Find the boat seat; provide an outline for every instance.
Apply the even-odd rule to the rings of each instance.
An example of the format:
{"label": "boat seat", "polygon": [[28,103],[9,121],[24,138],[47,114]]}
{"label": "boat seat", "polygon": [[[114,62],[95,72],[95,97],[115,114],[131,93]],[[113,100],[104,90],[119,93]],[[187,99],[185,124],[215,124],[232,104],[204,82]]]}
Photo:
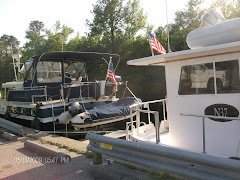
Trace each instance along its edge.
{"label": "boat seat", "polygon": [[138,128],[137,129],[134,133],[134,135],[135,135],[142,138],[153,134],[153,131],[155,134],[155,129],[154,124],[150,123],[152,124],[146,124],[148,125],[141,126]]}
{"label": "boat seat", "polygon": [[52,83],[61,82],[62,82],[62,78],[59,76],[55,76],[57,77],[53,77],[51,80]]}

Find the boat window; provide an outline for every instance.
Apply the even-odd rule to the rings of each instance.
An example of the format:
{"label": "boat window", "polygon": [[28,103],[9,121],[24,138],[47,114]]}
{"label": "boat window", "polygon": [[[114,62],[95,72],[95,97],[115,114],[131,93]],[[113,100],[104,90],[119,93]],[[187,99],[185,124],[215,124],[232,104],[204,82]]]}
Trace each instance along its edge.
{"label": "boat window", "polygon": [[179,92],[180,95],[195,94],[214,94],[214,76],[213,63],[207,63],[205,64],[199,64],[195,65],[183,66],[181,70],[181,75],[180,79]]}
{"label": "boat window", "polygon": [[240,65],[239,60],[232,60],[230,61],[216,62],[216,77],[217,89],[217,93],[240,93],[240,76],[239,67]]}
{"label": "boat window", "polygon": [[32,80],[33,78],[33,70],[32,69],[34,68],[31,67],[27,75],[27,80]]}
{"label": "boat window", "polygon": [[32,80],[32,67],[33,61],[31,60],[26,60],[20,70],[19,73],[20,74],[26,79],[28,80]]}
{"label": "boat window", "polygon": [[62,82],[61,62],[56,62],[40,61],[37,65],[37,81],[40,83],[51,83]]}
{"label": "boat window", "polygon": [[85,63],[80,61],[66,61],[68,62],[64,62],[64,68],[65,76],[70,77],[72,81],[78,81],[78,79],[81,73],[84,72],[85,72]]}

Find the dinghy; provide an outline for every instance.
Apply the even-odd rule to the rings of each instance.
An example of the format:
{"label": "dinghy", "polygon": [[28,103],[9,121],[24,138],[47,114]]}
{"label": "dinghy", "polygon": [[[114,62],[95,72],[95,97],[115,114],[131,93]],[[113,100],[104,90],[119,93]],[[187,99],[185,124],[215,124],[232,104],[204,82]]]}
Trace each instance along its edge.
{"label": "dinghy", "polygon": [[190,49],[195,49],[208,46],[210,46],[228,43],[233,42],[240,41],[240,18],[236,18],[228,20],[227,21],[219,11],[215,9],[212,9],[204,15],[202,19],[202,22],[200,28],[196,29],[188,34],[186,41]]}

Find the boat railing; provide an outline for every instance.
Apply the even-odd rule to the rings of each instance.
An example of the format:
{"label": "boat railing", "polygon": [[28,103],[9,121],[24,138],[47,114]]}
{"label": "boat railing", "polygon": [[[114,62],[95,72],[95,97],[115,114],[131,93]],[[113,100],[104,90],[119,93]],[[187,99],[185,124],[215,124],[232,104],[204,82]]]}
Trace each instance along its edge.
{"label": "boat railing", "polygon": [[[181,116],[185,116],[198,117],[202,118],[202,152],[205,153],[206,153],[206,148],[205,133],[205,118],[214,119],[219,119],[228,121],[231,120],[236,120],[240,121],[240,118],[236,117],[229,117],[221,116],[205,115],[189,114],[180,113]],[[238,149],[240,148],[239,146]]]}
{"label": "boat railing", "polygon": [[[102,97],[107,96],[111,96],[112,94],[113,93],[115,97],[116,96],[116,92],[115,90],[114,94],[112,88],[116,85],[110,82],[104,82],[103,84],[103,81],[87,82],[77,82],[77,81],[75,82],[67,83],[62,87],[66,89],[76,88],[80,88],[81,93],[81,97],[86,98],[95,98],[99,96]],[[118,81],[117,86],[125,84],[123,82],[119,82]],[[97,86],[98,85],[100,86]]]}
{"label": "boat railing", "polygon": [[[29,87],[15,88],[13,87],[9,88],[9,92],[11,91],[15,92],[13,91],[35,91],[33,90],[39,91],[39,90],[41,91],[42,89],[43,93],[42,94],[38,94],[37,96],[37,94],[31,95],[31,100],[33,104],[35,103],[37,98],[44,98],[44,99],[46,103],[48,102],[47,91],[47,86],[32,86],[34,87]],[[5,89],[5,99],[7,96],[6,90]]]}
{"label": "boat railing", "polygon": [[[148,124],[152,124],[151,119],[151,114],[155,115],[154,116],[155,127],[156,137],[156,143],[157,145],[160,141],[160,119],[159,112],[157,111],[151,111],[150,108],[150,104],[160,103],[162,104],[163,116],[163,120],[166,121],[167,121],[166,114],[165,109],[166,111],[166,103],[167,99],[160,99],[162,100],[157,100],[149,101],[141,103],[133,104],[135,105],[130,106],[130,115],[131,119],[130,126],[128,122],[128,124],[126,124],[126,128],[127,140],[129,140],[129,135],[132,134],[133,134],[134,130],[139,128],[141,125],[142,124],[140,114],[143,113],[147,114],[148,116]],[[131,129],[131,130],[128,129],[132,128]],[[134,119],[135,116],[135,121]],[[135,112],[137,113],[134,113]]]}
{"label": "boat railing", "polygon": [[32,103],[34,104],[35,103],[35,99],[38,98],[44,98],[46,103],[48,102],[47,93],[47,86],[43,86],[39,87],[35,87],[31,88],[33,87],[29,88],[32,90],[36,89],[40,90],[44,90],[44,94],[40,95],[34,95],[30,96],[32,97]]}

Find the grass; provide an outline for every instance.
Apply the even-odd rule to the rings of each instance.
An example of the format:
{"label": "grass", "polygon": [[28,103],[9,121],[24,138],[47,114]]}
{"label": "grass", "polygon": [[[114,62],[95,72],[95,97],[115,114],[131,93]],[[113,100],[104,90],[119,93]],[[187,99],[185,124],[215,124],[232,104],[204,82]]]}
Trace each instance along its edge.
{"label": "grass", "polygon": [[26,134],[25,132],[24,136],[27,137],[31,138],[35,140],[39,140],[42,144],[49,144],[54,145],[61,149],[62,148],[66,149],[71,152],[74,152],[78,154],[83,154],[85,153],[75,148],[69,147],[63,144],[59,144],[51,141],[42,139],[38,137],[34,137],[30,134]]}
{"label": "grass", "polygon": [[122,165],[130,169],[138,169],[136,167],[130,164],[124,164]]}
{"label": "grass", "polygon": [[93,153],[87,152],[86,151],[85,156],[88,158],[93,159]]}
{"label": "grass", "polygon": [[154,179],[161,180],[178,180],[178,179],[172,176],[167,173],[163,173],[161,174],[155,171],[151,171],[153,172],[150,172],[150,177]]}

